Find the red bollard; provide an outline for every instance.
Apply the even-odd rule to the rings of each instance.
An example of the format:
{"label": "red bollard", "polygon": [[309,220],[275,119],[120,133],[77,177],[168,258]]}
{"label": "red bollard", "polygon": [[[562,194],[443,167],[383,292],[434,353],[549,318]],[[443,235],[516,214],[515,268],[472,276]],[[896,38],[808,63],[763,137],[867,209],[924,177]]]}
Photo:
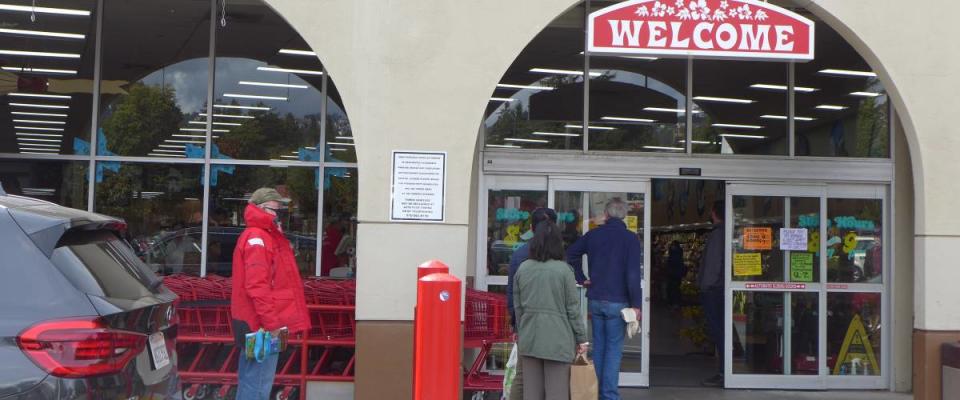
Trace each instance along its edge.
{"label": "red bollard", "polygon": [[418,266],[417,275],[418,273],[417,280],[431,274],[436,273],[449,273],[449,267],[441,261],[437,260],[431,260],[426,262],[425,262]]}
{"label": "red bollard", "polygon": [[414,346],[414,400],[458,400],[460,393],[461,365],[460,331],[461,317],[461,296],[462,284],[461,280],[447,273],[433,273],[418,280]]}

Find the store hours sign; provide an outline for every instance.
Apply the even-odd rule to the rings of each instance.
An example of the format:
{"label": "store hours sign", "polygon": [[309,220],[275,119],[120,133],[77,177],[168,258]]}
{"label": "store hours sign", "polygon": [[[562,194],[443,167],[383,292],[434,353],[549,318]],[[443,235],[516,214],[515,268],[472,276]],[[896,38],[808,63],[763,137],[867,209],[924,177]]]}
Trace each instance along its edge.
{"label": "store hours sign", "polygon": [[685,57],[690,56],[735,59],[756,59],[805,61],[814,59],[814,22],[788,10],[768,3],[754,0],[633,0],[616,4],[591,13],[588,22],[588,52],[627,55],[643,55],[665,57]]}
{"label": "store hours sign", "polygon": [[444,212],[446,180],[446,160],[447,154],[442,152],[393,151],[391,191],[391,221],[430,222],[443,222],[445,216]]}

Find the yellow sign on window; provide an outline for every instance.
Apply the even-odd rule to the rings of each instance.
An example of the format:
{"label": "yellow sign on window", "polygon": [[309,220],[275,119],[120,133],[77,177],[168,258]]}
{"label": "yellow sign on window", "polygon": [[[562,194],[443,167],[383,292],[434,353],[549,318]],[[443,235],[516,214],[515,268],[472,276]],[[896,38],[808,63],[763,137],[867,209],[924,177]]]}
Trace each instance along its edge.
{"label": "yellow sign on window", "polygon": [[625,222],[629,230],[635,233],[638,233],[639,228],[638,223],[638,216],[629,215],[625,217]]}
{"label": "yellow sign on window", "polygon": [[734,254],[733,267],[735,276],[755,276],[762,275],[761,253],[738,253]]}

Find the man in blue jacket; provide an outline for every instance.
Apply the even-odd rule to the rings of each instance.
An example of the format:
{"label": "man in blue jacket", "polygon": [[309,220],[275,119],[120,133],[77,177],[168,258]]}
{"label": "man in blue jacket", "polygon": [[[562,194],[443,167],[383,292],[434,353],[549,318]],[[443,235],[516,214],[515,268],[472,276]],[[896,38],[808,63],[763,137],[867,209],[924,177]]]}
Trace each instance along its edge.
{"label": "man in blue jacket", "polygon": [[[606,222],[601,226],[590,231],[571,246],[567,251],[568,262],[574,269],[578,282],[588,288],[587,294],[594,344],[594,362],[599,385],[599,400],[619,400],[618,382],[626,328],[626,324],[621,313],[622,309],[633,308],[639,317],[642,305],[642,245],[637,233],[630,231],[623,220],[627,215],[629,205],[619,198],[612,198],[605,207]],[[583,274],[582,259],[583,254],[587,255],[589,270],[589,278]]]}

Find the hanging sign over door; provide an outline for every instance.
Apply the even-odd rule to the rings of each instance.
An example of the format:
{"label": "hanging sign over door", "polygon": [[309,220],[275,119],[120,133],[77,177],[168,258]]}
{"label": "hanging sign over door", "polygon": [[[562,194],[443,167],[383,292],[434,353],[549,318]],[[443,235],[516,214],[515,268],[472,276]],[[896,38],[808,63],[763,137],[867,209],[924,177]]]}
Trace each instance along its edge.
{"label": "hanging sign over door", "polygon": [[733,59],[753,59],[807,61],[814,59],[814,22],[784,8],[756,0],[633,0],[616,4],[591,13],[588,22],[588,51],[594,53],[686,57],[691,56]]}

